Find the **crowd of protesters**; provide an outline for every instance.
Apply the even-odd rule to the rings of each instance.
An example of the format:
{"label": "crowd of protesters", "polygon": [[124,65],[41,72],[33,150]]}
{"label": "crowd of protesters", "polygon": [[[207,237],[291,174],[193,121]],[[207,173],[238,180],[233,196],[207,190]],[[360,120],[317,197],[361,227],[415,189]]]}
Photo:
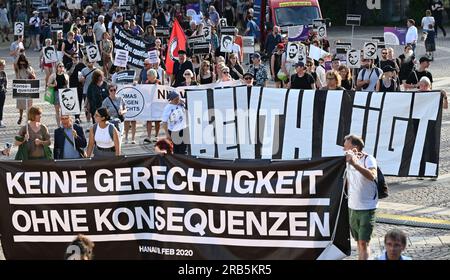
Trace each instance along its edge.
{"label": "crowd of protesters", "polygon": [[[308,38],[302,42],[309,57],[308,48],[313,45],[331,54],[316,60],[306,57],[294,62],[289,58],[287,34],[282,34],[280,27],[274,26],[267,35],[260,51],[247,56],[244,52],[242,35],[256,37],[259,29],[254,20],[253,0],[232,1],[199,1],[199,18],[195,19],[187,12],[191,7],[183,1],[179,3],[151,1],[143,1],[124,9],[115,2],[82,1],[80,9],[71,9],[60,1],[46,1],[45,7],[34,7],[33,11],[19,2],[13,7],[9,7],[8,27],[10,22],[21,21],[26,23],[25,36],[15,36],[10,46],[10,59],[17,79],[36,79],[35,68],[40,67],[45,73],[45,89],[56,91],[67,88],[77,88],[80,110],[85,115],[61,116],[60,101],[56,93],[54,102],[56,126],[64,129],[55,134],[55,143],[60,151],[54,153],[54,158],[61,158],[97,155],[106,156],[120,155],[122,142],[136,144],[136,121],[125,120],[126,107],[123,99],[117,95],[117,73],[131,67],[119,67],[114,65],[114,30],[120,26],[134,36],[139,36],[158,51],[157,63],[145,58],[142,69],[138,69],[134,84],[153,84],[177,87],[192,86],[235,81],[236,83],[251,86],[268,86],[271,81],[279,88],[301,89],[378,91],[425,90],[424,83],[430,81],[428,89],[432,89],[433,77],[428,69],[433,58],[427,47],[427,55],[419,57],[415,51],[418,38],[414,20],[407,20],[409,44],[404,47],[404,53],[397,57],[392,48],[382,48],[378,59],[364,59],[361,53],[361,69],[349,68],[333,51],[330,42],[311,28]],[[166,60],[168,39],[156,35],[157,27],[172,27],[175,20],[179,22],[187,37],[203,35],[205,26],[211,26],[210,53],[203,55],[193,55],[189,47],[179,51],[172,70],[167,73]],[[156,143],[163,133],[169,140],[175,131],[182,135],[184,125],[170,123],[176,118],[170,114],[183,114],[183,103],[173,92],[161,121],[147,121],[145,143]],[[439,22],[439,3],[434,3],[422,21],[423,30],[434,38]],[[220,18],[226,18],[228,26],[235,26],[234,40],[230,40],[231,53],[223,53],[220,48]],[[31,99],[17,99],[18,118],[17,124],[23,124],[24,113],[34,108]],[[3,70],[7,63],[0,59],[0,112],[2,113],[7,81]],[[60,62],[55,63],[45,63],[43,47],[55,45]],[[97,43],[101,54],[101,61],[94,63],[89,61],[85,47]],[[34,67],[30,63],[26,52],[41,52],[39,65]],[[30,126],[21,129],[18,136],[29,140],[33,130]],[[80,130],[82,121],[94,124],[87,132],[87,140]],[[185,153],[187,148],[176,143],[173,147],[174,153]],[[53,32],[49,26],[54,23],[61,23],[62,30]],[[9,41],[9,29],[2,28],[2,37]],[[0,113],[0,127],[6,127]],[[43,156],[36,154],[31,153],[30,158]],[[32,153],[37,145],[28,147]],[[444,92],[444,107],[448,106]],[[30,48],[25,48],[30,39]],[[128,136],[131,128],[131,142]],[[87,147],[87,153],[80,152]],[[423,76],[428,79],[421,83]],[[3,6],[1,11],[8,12]]]}

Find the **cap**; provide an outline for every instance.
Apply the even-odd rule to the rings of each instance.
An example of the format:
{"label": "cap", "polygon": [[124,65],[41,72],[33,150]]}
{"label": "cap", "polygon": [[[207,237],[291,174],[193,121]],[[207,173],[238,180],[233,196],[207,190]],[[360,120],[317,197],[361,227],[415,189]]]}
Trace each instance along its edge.
{"label": "cap", "polygon": [[243,75],[244,79],[246,76],[250,76],[250,77],[254,78],[254,76],[251,72],[247,72]]}
{"label": "cap", "polygon": [[276,49],[284,49],[284,44],[282,43],[278,43],[276,47],[278,48]]}
{"label": "cap", "polygon": [[168,100],[170,101],[180,96],[179,95],[176,91],[173,91],[169,92],[169,93],[167,97]]}
{"label": "cap", "polygon": [[301,62],[298,62],[293,66],[298,67],[305,67],[305,64],[304,63],[300,61]]}
{"label": "cap", "polygon": [[261,57],[261,55],[260,54],[256,52],[256,54],[255,52],[252,56],[252,58],[256,58],[260,59]]}
{"label": "cap", "polygon": [[419,63],[426,62],[428,62],[433,61],[431,59],[425,56],[424,56],[420,58]]}
{"label": "cap", "polygon": [[383,67],[382,71],[385,72],[393,72],[395,71],[395,67],[394,69],[391,65],[385,65],[387,66]]}
{"label": "cap", "polygon": [[34,13],[32,14],[38,14],[40,13],[36,10],[32,12]]}
{"label": "cap", "polygon": [[187,54],[187,52],[186,51],[181,49],[182,50],[178,50],[178,54]]}

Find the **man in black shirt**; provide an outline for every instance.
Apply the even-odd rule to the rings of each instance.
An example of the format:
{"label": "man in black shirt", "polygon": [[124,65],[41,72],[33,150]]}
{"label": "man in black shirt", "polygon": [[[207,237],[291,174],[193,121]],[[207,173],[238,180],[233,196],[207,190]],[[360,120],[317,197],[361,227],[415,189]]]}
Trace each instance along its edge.
{"label": "man in black shirt", "polygon": [[[73,59],[74,67],[72,72],[69,77],[69,87],[72,88],[77,88],[77,94],[79,102],[80,109],[80,113],[82,111],[81,109],[83,98],[83,82],[80,82],[80,77],[82,76],[81,72],[86,66],[81,59],[80,59],[78,54],[74,54]],[[80,114],[76,114],[78,115],[75,115],[75,123],[79,124],[81,123]]]}
{"label": "man in black shirt", "polygon": [[290,81],[289,88],[292,89],[316,89],[315,85],[315,81],[312,75],[308,73],[306,73],[306,68],[304,63],[303,62],[299,62],[294,65],[296,70],[296,74],[292,75]]}
{"label": "man in black shirt", "polygon": [[431,73],[427,71],[427,69],[430,65],[430,63],[431,59],[425,56],[420,58],[419,62],[420,64],[418,69],[417,70],[413,70],[409,75],[406,81],[405,88],[406,90],[411,89],[415,89],[419,88],[419,82],[421,78],[425,76],[429,78],[430,82],[433,83],[433,79]]}
{"label": "man in black shirt", "polygon": [[[181,86],[185,81],[184,74],[185,70],[190,69],[194,74],[195,72],[192,62],[188,60],[187,59],[186,51],[182,50],[178,50],[178,59],[174,64],[173,69],[173,73],[171,78],[172,82],[172,86],[175,87]],[[195,73],[193,79],[193,80],[197,80],[195,78]]]}

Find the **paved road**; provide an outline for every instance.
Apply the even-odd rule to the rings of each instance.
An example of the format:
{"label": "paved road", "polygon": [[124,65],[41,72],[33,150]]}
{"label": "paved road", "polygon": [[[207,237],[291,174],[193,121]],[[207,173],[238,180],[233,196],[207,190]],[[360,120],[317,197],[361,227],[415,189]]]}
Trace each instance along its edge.
{"label": "paved road", "polygon": [[[449,139],[450,121],[449,111],[444,111],[443,116],[442,131],[441,135],[440,174],[438,181],[428,180],[417,180],[413,178],[404,178],[392,177],[387,179],[391,190],[391,195],[380,203],[380,208],[378,212],[378,221],[371,246],[372,254],[379,254],[383,246],[383,236],[390,229],[396,227],[408,233],[408,243],[406,254],[416,259],[450,259],[450,149],[450,143]],[[450,78],[448,74],[448,65],[450,65],[450,38],[438,38],[435,59],[430,68],[435,81],[434,89],[443,88],[450,92]],[[18,116],[14,100],[8,95],[5,107],[4,119],[7,127],[0,129],[0,143],[11,142],[19,127],[16,123]],[[383,27],[355,28],[354,47],[360,47],[373,36],[382,36]],[[151,145],[143,145],[142,141],[146,134],[143,125],[138,125],[137,139],[140,139],[137,145],[125,144],[123,150],[125,154],[130,154],[146,152],[152,152]],[[347,41],[351,40],[351,28],[330,28],[329,35],[332,43],[336,40]],[[55,130],[53,108],[42,100],[34,102],[44,109],[43,122],[49,124],[50,131]],[[29,52],[33,67],[38,70],[38,53]],[[3,44],[0,48],[0,57],[7,57],[8,46]],[[6,69],[9,81],[14,78],[10,62]],[[356,259],[356,245],[352,242],[352,255],[345,259]],[[419,44],[417,50],[418,56],[425,53],[423,44]],[[397,55],[401,53],[401,47],[395,47]],[[0,246],[0,259],[4,258]],[[38,73],[39,78],[43,78],[43,73]],[[82,124],[87,128],[87,123]]]}

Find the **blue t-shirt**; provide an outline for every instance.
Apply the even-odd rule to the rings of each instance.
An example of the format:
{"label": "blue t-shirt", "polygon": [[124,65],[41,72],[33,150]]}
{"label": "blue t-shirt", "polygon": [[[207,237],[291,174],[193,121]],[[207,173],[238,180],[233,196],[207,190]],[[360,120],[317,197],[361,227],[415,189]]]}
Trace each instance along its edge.
{"label": "blue t-shirt", "polygon": [[[69,141],[65,138],[64,145],[64,149],[63,158],[66,159],[76,159],[81,158],[80,154],[79,153]],[[68,137],[73,143],[74,141],[71,128],[64,128],[64,131]]]}

